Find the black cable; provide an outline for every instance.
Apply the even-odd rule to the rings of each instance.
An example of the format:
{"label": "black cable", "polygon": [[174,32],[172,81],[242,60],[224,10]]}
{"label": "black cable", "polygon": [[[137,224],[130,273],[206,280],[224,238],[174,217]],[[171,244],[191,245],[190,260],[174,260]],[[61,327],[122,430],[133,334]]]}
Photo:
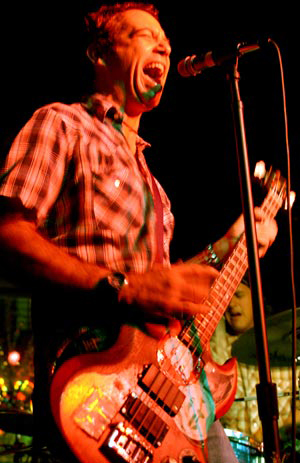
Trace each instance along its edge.
{"label": "black cable", "polygon": [[292,366],[292,400],[291,404],[292,414],[292,462],[296,463],[296,379],[297,341],[297,324],[296,295],[294,271],[294,259],[293,238],[291,192],[290,161],[290,152],[288,132],[288,126],[285,88],[284,75],[281,53],[280,49],[276,42],[271,39],[267,40],[275,47],[277,53],[280,69],[281,82],[283,105],[284,127],[286,151],[287,173],[287,204],[288,218],[289,238],[290,274],[293,307],[292,308]]}

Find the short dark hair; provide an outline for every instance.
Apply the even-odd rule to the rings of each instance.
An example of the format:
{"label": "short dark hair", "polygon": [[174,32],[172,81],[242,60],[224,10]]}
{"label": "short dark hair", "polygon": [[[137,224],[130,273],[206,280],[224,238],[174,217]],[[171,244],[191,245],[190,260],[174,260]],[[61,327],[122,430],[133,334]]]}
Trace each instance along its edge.
{"label": "short dark hair", "polygon": [[249,287],[250,289],[250,284],[249,271],[247,270],[244,275],[241,281],[241,283]]}
{"label": "short dark hair", "polygon": [[119,15],[131,9],[139,9],[147,12],[153,16],[158,20],[159,13],[156,7],[150,3],[134,2],[127,2],[123,3],[118,3],[111,5],[103,5],[95,12],[89,13],[85,18],[85,22],[90,36],[89,40],[88,55],[90,57],[99,57],[105,55],[111,48],[114,42],[115,36],[120,30]]}

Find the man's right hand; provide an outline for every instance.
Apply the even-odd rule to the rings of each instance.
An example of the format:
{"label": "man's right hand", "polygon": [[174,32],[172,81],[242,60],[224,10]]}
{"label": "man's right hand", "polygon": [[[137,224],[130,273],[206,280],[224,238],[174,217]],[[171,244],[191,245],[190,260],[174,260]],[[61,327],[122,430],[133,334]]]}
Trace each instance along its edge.
{"label": "man's right hand", "polygon": [[210,308],[203,303],[208,296],[210,288],[219,272],[212,267],[207,265],[187,264],[181,263],[172,265],[169,269],[161,266],[156,266],[151,270],[143,274],[131,273],[128,274],[128,284],[123,286],[119,294],[120,300],[130,304],[137,305],[146,315],[159,318],[182,318],[200,313],[206,314]]}

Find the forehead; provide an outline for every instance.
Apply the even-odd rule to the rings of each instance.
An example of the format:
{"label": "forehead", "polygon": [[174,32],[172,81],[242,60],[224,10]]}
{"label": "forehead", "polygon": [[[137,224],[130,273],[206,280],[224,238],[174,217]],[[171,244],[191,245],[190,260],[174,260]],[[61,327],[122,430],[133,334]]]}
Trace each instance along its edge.
{"label": "forehead", "polygon": [[248,292],[250,293],[251,291],[249,287],[250,286],[248,286],[241,282],[239,285],[238,289],[245,291],[243,292]]}
{"label": "forehead", "polygon": [[165,34],[159,22],[156,18],[146,11],[138,9],[131,9],[124,12],[120,13],[119,20],[122,26],[122,30],[132,30],[142,28],[150,28],[160,33]]}

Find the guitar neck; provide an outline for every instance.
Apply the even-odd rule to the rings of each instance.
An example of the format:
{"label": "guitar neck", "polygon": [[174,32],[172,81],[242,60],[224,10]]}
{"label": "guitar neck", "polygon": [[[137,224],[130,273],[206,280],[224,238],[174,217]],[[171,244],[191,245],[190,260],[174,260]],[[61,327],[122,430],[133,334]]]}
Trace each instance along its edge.
{"label": "guitar neck", "polygon": [[[195,342],[195,337],[199,339],[201,334],[201,350],[203,351],[208,344],[216,328],[227,308],[229,303],[242,279],[248,267],[248,258],[245,233],[243,234],[234,249],[231,255],[224,265],[218,277],[212,286],[208,297],[204,303],[210,307],[209,311],[206,315],[199,314],[188,321],[181,334],[181,339],[190,344]],[[261,207],[263,214],[263,220],[274,218],[282,204],[283,200],[282,195],[270,189]]]}

